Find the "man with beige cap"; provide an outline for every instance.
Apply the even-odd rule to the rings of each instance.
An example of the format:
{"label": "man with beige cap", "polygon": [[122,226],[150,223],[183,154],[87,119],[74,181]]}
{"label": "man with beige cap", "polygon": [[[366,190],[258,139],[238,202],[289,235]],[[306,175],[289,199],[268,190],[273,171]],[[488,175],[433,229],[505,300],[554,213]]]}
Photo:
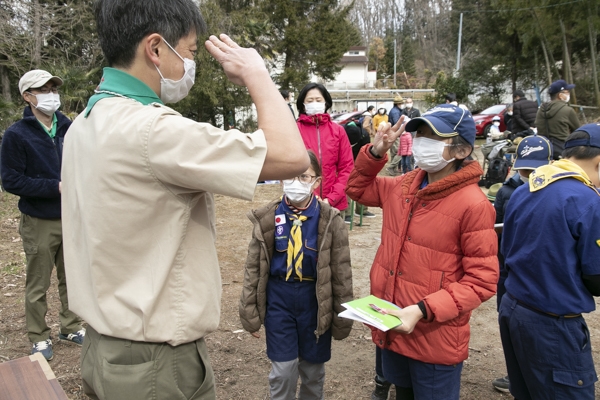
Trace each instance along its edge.
{"label": "man with beige cap", "polygon": [[43,70],[32,70],[23,75],[19,82],[19,90],[26,104],[23,118],[7,129],[3,137],[1,152],[1,175],[4,189],[20,197],[18,205],[21,214],[19,230],[22,239],[26,260],[25,314],[29,340],[33,343],[32,353],[40,352],[48,361],[53,358],[51,331],[45,320],[47,310],[46,293],[49,287],[52,269],[56,264],[59,294],[61,302],[59,339],[81,346],[85,334],[80,318],[69,310],[63,252],[61,213],[61,162],[64,137],[71,124],[70,120],[57,110],[60,106],[59,86],[63,84],[62,79]]}

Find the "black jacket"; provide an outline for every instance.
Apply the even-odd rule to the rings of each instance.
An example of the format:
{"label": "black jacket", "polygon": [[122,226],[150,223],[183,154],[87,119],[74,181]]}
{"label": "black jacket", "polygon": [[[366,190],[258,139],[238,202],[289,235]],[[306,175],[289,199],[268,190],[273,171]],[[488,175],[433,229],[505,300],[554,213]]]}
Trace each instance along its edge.
{"label": "black jacket", "polygon": [[358,124],[352,121],[343,126],[347,135],[352,148],[353,156],[354,161],[363,145],[370,144],[370,137],[369,133]]}
{"label": "black jacket", "polygon": [[419,110],[413,107],[409,109],[405,108],[402,111],[402,115],[405,115],[412,119],[415,118],[420,117],[421,115]]}
{"label": "black jacket", "polygon": [[537,102],[529,100],[525,98],[521,98],[513,104],[513,109],[512,128],[511,132],[518,133],[527,130],[531,127],[536,127],[536,117],[538,109]]}
{"label": "black jacket", "polygon": [[512,125],[513,116],[505,112],[505,113],[503,116],[504,121],[506,129],[512,133],[513,131],[513,123]]}
{"label": "black jacket", "polygon": [[20,211],[33,217],[45,219],[56,219],[61,218],[61,199],[59,188],[63,143],[65,135],[72,122],[60,112],[56,112],[57,120],[57,128],[54,140],[46,133],[32,112],[28,105],[24,111],[23,119],[19,120],[7,129],[3,137],[1,152],[1,174],[3,187],[9,192],[20,197],[18,205]]}
{"label": "black jacket", "polygon": [[498,191],[494,203],[494,207],[496,211],[496,223],[503,223],[506,207],[511,196],[516,188],[524,184],[521,180],[517,171],[517,173],[503,183],[503,185]]}

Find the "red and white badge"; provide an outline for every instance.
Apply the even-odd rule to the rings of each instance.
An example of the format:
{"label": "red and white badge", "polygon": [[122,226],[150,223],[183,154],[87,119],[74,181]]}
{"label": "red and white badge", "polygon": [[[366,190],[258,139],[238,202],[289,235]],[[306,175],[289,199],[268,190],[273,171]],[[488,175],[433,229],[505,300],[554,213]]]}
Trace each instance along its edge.
{"label": "red and white badge", "polygon": [[280,215],[275,215],[275,226],[282,225],[286,223],[286,219],[285,214],[278,214]]}

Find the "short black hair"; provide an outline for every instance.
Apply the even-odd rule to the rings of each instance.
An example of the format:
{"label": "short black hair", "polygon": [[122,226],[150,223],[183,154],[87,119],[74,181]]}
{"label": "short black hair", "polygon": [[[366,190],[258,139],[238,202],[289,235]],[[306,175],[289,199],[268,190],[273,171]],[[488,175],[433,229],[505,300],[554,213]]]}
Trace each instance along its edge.
{"label": "short black hair", "polygon": [[367,110],[368,111],[370,111],[374,109],[375,107],[372,105],[368,107]]}
{"label": "short black hair", "polygon": [[308,91],[317,88],[325,100],[325,114],[332,106],[332,100],[331,96],[327,90],[324,85],[317,83],[309,83],[303,87],[299,94],[297,99],[296,104],[299,114],[306,114],[304,105],[304,101],[307,95]]}
{"label": "short black hair", "polygon": [[322,172],[318,157],[317,158],[316,154],[311,150],[306,151],[308,152],[311,167],[315,173],[316,177],[321,177],[322,173]]}
{"label": "short black hair", "polygon": [[[596,147],[588,146],[577,146],[564,149],[562,153],[562,158],[574,158],[580,160],[587,160],[592,159],[600,155],[600,148]],[[575,140],[580,139],[587,140],[591,139],[588,133],[584,131],[575,131],[569,135],[566,140],[565,143],[571,140]]]}
{"label": "short black hair", "polygon": [[450,102],[456,101],[456,94],[454,93],[448,93],[447,95],[446,93],[445,99]]}
{"label": "short black hair", "polygon": [[280,90],[280,93],[284,99],[288,99],[290,95],[289,91],[287,90]]}
{"label": "short black hair", "polygon": [[195,31],[196,35],[202,35],[206,33],[206,25],[198,6],[191,0],[95,0],[94,11],[100,45],[109,65],[112,66],[129,67],[134,60],[137,47],[143,38],[148,35],[154,33],[160,34],[171,46],[176,47],[180,39]]}
{"label": "short black hair", "polygon": [[513,99],[517,96],[521,98],[526,98],[524,92],[521,90],[515,90],[513,93]]}

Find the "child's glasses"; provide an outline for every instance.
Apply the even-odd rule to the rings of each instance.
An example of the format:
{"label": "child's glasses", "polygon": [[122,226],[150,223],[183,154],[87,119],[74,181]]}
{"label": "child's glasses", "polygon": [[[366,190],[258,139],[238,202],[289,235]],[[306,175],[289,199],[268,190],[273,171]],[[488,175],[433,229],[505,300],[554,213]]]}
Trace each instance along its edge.
{"label": "child's glasses", "polygon": [[307,174],[302,174],[297,177],[290,179],[284,179],[282,182],[286,184],[290,184],[294,182],[294,180],[298,180],[302,183],[309,184],[314,182],[318,177],[316,176],[311,175]]}

